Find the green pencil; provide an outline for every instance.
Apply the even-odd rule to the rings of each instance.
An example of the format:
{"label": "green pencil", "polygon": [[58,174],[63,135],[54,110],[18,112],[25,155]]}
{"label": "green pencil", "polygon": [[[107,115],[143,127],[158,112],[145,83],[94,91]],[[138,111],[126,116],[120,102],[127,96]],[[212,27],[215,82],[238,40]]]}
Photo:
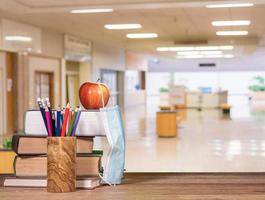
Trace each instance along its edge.
{"label": "green pencil", "polygon": [[69,136],[70,137],[72,133],[73,127],[77,114],[78,109],[76,108],[70,123],[70,127],[68,129],[67,136]]}

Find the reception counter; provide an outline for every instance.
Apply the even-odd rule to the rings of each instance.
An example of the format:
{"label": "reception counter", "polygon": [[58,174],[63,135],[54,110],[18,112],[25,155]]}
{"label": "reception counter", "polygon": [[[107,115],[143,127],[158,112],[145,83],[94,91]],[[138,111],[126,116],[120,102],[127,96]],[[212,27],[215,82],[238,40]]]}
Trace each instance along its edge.
{"label": "reception counter", "polygon": [[220,105],[225,104],[227,104],[227,100],[228,92],[226,91],[221,91],[219,92],[211,93],[193,92],[188,92],[186,93],[187,97],[187,108],[220,108]]}

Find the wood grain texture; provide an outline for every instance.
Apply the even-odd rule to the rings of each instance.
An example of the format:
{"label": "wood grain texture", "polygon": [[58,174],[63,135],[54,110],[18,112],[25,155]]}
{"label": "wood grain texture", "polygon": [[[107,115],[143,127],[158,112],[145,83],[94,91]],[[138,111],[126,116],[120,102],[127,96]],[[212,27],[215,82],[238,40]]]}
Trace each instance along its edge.
{"label": "wood grain texture", "polygon": [[160,111],[156,113],[156,131],[158,136],[161,137],[175,137],[177,134],[177,112],[172,111],[166,112],[168,111]]}
{"label": "wood grain texture", "polygon": [[19,200],[36,199],[40,200],[55,199],[73,200],[94,199],[99,200],[103,199],[128,200],[134,199],[141,200],[173,200],[177,199],[186,200],[265,200],[265,173],[184,173],[143,173],[137,174],[131,173],[126,175],[123,184],[115,187],[102,186],[93,190],[79,190],[75,193],[61,194],[58,197],[58,194],[47,193],[45,189],[31,188],[0,188],[0,198],[4,200]]}
{"label": "wood grain texture", "polygon": [[0,151],[0,174],[13,174],[14,172],[14,167],[13,165],[16,154],[12,151],[11,150],[9,151]]}
{"label": "wood grain texture", "polygon": [[48,181],[47,186],[47,191],[55,193],[74,192],[76,189],[76,137],[49,137],[47,144],[47,177]]}

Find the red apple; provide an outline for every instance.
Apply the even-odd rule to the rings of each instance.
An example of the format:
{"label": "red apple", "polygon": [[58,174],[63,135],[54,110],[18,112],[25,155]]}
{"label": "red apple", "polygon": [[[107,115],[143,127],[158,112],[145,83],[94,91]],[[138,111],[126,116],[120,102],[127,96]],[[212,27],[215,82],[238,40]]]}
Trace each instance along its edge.
{"label": "red apple", "polygon": [[[97,83],[90,82],[86,82],[82,84],[79,90],[79,97],[80,101],[84,108],[89,109],[98,109],[103,107],[103,104],[102,99],[104,102],[104,106],[106,106],[108,102],[110,96],[108,87],[105,84],[97,82]],[[103,94],[103,99],[102,97]]]}

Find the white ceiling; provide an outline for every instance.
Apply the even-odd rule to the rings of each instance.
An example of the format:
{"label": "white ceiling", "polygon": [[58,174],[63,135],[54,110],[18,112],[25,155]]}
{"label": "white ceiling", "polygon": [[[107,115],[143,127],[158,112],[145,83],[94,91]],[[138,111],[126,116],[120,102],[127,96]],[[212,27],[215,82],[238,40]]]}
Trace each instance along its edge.
{"label": "white ceiling", "polygon": [[[183,1],[169,0],[72,0],[0,0],[0,17],[9,18],[62,32],[70,33],[91,39],[102,39],[115,42],[122,42],[127,48],[148,53],[156,53],[155,49],[159,46],[171,46],[175,44],[200,43],[206,42],[216,44],[234,44],[238,47],[237,51],[241,53],[250,53],[254,51],[265,34],[265,27],[264,23],[265,15],[265,0],[247,1],[256,3],[255,7],[245,8],[206,9],[205,5],[209,3],[224,2],[240,2],[238,1],[207,1],[183,0]],[[252,24],[248,27],[229,27],[223,28],[210,26],[212,20],[251,20]],[[108,23],[139,23],[143,25],[143,28],[139,30],[106,30],[103,26]],[[69,11],[76,8],[99,8],[102,7],[110,7],[116,10],[112,13],[82,14],[70,14]],[[215,30],[232,30],[238,30],[244,29],[250,32],[250,36],[240,37],[220,38],[215,35]],[[155,39],[150,39],[130,40],[126,38],[126,33],[135,33],[137,32],[155,32],[159,34],[159,38]],[[161,54],[169,57],[172,54]],[[261,49],[264,42],[260,42]]]}

